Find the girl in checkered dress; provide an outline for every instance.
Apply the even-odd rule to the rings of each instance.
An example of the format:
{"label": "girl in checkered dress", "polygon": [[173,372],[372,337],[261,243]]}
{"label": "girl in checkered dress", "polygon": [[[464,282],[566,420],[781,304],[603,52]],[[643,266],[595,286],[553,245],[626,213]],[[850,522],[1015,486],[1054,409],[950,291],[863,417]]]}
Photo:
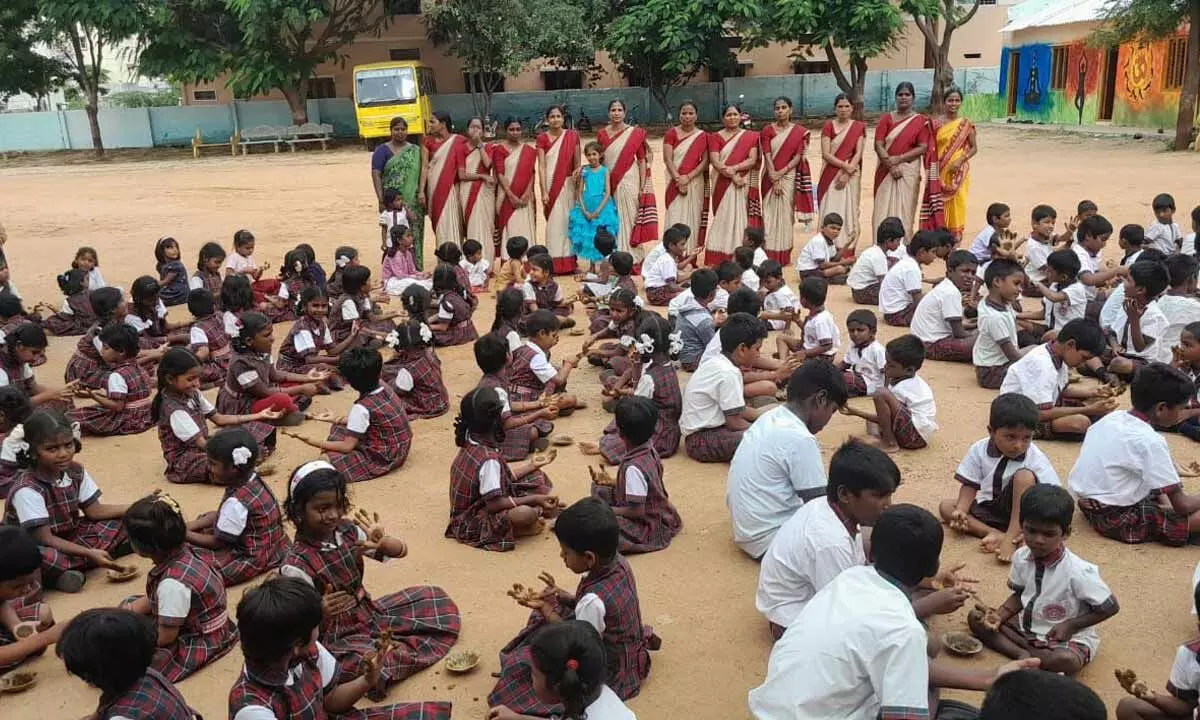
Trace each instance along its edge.
{"label": "girl in checkered dress", "polygon": [[41,323],[47,333],[53,336],[76,336],[84,334],[96,320],[95,314],[90,305],[87,273],[79,269],[71,269],[57,276],[58,286],[65,296],[62,308],[44,318]]}
{"label": "girl in checkered dress", "polygon": [[593,626],[600,633],[607,658],[607,684],[623,701],[636,696],[650,669],[649,650],[658,648],[660,642],[649,626],[642,625],[639,599],[632,569],[618,551],[620,531],[616,516],[608,505],[598,498],[584,498],[563,511],[554,526],[564,563],[570,571],[583,576],[574,594],[557,587],[554,578],[545,572],[539,577],[547,586],[541,594],[517,597],[518,603],[532,610],[528,624],[500,653],[501,675],[488,698],[489,707],[504,706],[517,713],[546,717],[562,709],[548,704],[539,698],[532,681],[534,661],[531,651],[531,640],[543,626],[567,620],[581,620]]}
{"label": "girl in checkered dress", "polygon": [[149,619],[127,610],[111,608],[97,608],[82,612],[68,623],[56,648],[57,655],[62,658],[69,673],[101,691],[98,707],[93,717],[100,720],[199,720],[200,716],[188,704],[175,686],[151,667],[156,655],[155,629]]}
{"label": "girl in checkered dress", "polygon": [[475,298],[468,288],[461,286],[455,271],[457,267],[440,262],[433,274],[433,289],[438,298],[436,313],[428,320],[434,332],[435,344],[442,347],[471,343],[479,336],[472,319],[474,308],[466,297]]}
{"label": "girl in checkered dress", "polygon": [[[45,648],[57,641],[59,633],[49,605],[39,601],[42,557],[37,543],[22,528],[0,525],[0,615],[9,619],[0,625],[0,674],[7,672],[29,659],[43,653]],[[18,623],[33,623],[38,632],[19,639],[13,634]]]}
{"label": "girl in checkered dress", "polygon": [[307,254],[301,250],[294,249],[286,254],[280,272],[280,286],[276,295],[266,297],[264,310],[273,323],[291,322],[297,319],[297,311],[298,301],[303,290],[312,284],[307,271]]}
{"label": "girl in checkered dress", "polygon": [[222,306],[220,300],[223,283],[221,273],[221,267],[226,257],[226,253],[219,243],[208,242],[201,247],[198,258],[197,269],[189,279],[189,290],[205,289],[213,296],[216,308],[219,312]]}
{"label": "girl in checkered dress", "polygon": [[142,349],[153,350],[165,344],[183,344],[187,342],[186,334],[178,333],[172,334],[172,330],[179,330],[187,325],[170,323],[167,319],[167,309],[159,297],[160,287],[156,279],[148,275],[137,278],[131,287],[132,303],[123,321],[139,333],[139,343]]}
{"label": "girl in checkered dress", "polygon": [[[250,432],[266,457],[273,453],[276,442],[276,429],[270,422],[280,419],[281,413],[270,409],[243,416],[221,414],[201,393],[201,370],[197,359],[188,351],[181,348],[169,348],[160,362],[157,373],[157,393],[151,405],[151,418],[157,425],[160,444],[166,465],[165,476],[169,483],[203,483],[212,481],[205,449],[209,439],[208,420],[220,427],[237,425]],[[4,452],[0,451],[0,467]]]}
{"label": "girl in checkered dress", "polygon": [[74,352],[65,369],[65,382],[75,382],[85,387],[101,388],[102,372],[100,354],[100,344],[97,336],[102,328],[111,322],[123,322],[127,312],[127,305],[122,293],[119,289],[112,287],[106,287],[91,291],[88,295],[97,320],[78,341]]}
{"label": "girl in checkered dress", "polygon": [[222,430],[212,437],[206,445],[210,476],[213,482],[226,488],[217,513],[204,515],[189,524],[187,538],[190,543],[212,551],[212,564],[221,574],[227,587],[243,583],[278,567],[287,549],[288,541],[283,529],[281,511],[273,493],[255,470],[259,457],[258,443],[246,429],[236,427]]}
{"label": "girl in checkered dress", "polygon": [[510,352],[515,352],[522,344],[520,329],[524,312],[524,296],[519,288],[508,288],[497,293],[496,312],[490,332],[505,338]]}
{"label": "girl in checkered dress", "polygon": [[237,334],[231,338],[234,352],[226,378],[218,394],[216,406],[218,412],[227,415],[250,415],[269,409],[281,412],[289,422],[311,404],[311,398],[320,391],[320,386],[329,375],[314,368],[306,374],[279,371],[271,363],[270,353],[273,345],[273,326],[264,314],[249,311],[240,317],[241,328],[236,328]]}
{"label": "girl in checkered dress", "polygon": [[439,245],[434,252],[439,261],[439,264],[443,263],[451,267],[454,272],[457,286],[462,289],[464,297],[472,312],[478,307],[478,299],[472,291],[472,285],[469,271],[461,263],[463,259],[463,250],[456,242],[446,242]]}
{"label": "girl in checkered dress", "polygon": [[222,282],[219,297],[219,305],[222,309],[222,323],[228,337],[232,338],[236,336],[241,325],[240,316],[245,313],[259,310],[254,298],[254,292],[248,277],[244,275],[228,275]]}
{"label": "girl in checkered dress", "polygon": [[18,469],[15,442],[8,441],[8,437],[15,426],[25,423],[32,411],[32,407],[26,394],[13,386],[0,388],[0,500],[7,499],[13,481]]}
{"label": "girl in checkered dress", "polygon": [[139,351],[137,332],[127,325],[113,324],[103,330],[99,336],[102,344],[101,357],[108,370],[104,390],[90,390],[89,394],[96,404],[72,409],[68,414],[69,418],[80,426],[84,433],[100,436],[140,434],[155,425],[150,412],[152,383],[148,374],[136,360]]}
{"label": "girl in checkered dress", "polygon": [[15,387],[26,395],[33,406],[63,412],[68,411],[73,405],[74,386],[52,389],[42,386],[35,377],[32,368],[39,358],[44,358],[48,341],[41,327],[32,323],[25,323],[0,338],[0,387]]}
{"label": "girl in checkered dress", "polygon": [[128,599],[121,606],[154,619],[157,628],[156,651],[151,667],[171,682],[178,682],[226,654],[237,642],[239,632],[227,613],[227,601],[223,577],[209,562],[204,553],[187,544],[187,526],[177,503],[169,496],[156,493],[134,502],[124,517],[123,524],[135,552],[154,561],[146,581],[146,595]]}
{"label": "girl in checkered dress", "polygon": [[663,479],[663,465],[652,441],[658,419],[658,406],[651,399],[643,397],[626,397],[618,401],[615,414],[620,437],[626,450],[616,472],[615,483],[611,485],[602,484],[598,476],[593,476],[592,494],[608,502],[617,517],[621,532],[620,549],[621,554],[645,553],[665,549],[682,527],[682,520],[669,498]]}
{"label": "girl in checkered dress", "polygon": [[382,337],[393,328],[390,321],[397,313],[379,314],[375,313],[369,295],[370,270],[357,264],[347,268],[341,273],[342,295],[331,295],[331,307],[328,325],[335,343],[341,343],[358,329],[358,339],[351,343],[351,347],[365,346],[377,348],[382,346]]}
{"label": "girl in checkered dress", "polygon": [[285,372],[304,373],[316,369],[330,374],[329,384],[331,389],[342,389],[341,379],[335,379],[336,365],[341,354],[347,349],[355,345],[360,335],[360,324],[352,324],[351,331],[339,342],[335,343],[327,322],[330,309],[329,300],[321,290],[314,285],[309,285],[302,290],[297,303],[299,316],[282,342],[276,362],[276,368]]}
{"label": "girl in checkered dress", "polygon": [[101,491],[91,476],[74,458],[81,448],[78,432],[61,413],[38,409],[24,424],[14,427],[7,439],[17,450],[17,460],[20,468],[13,482],[4,514],[4,524],[23,527],[41,546],[43,579],[48,586],[64,592],[79,592],[85,581],[82,571],[98,567],[117,569],[121,567],[113,558],[129,552],[127,540],[120,521],[128,506],[100,503]]}
{"label": "girl in checkered dress", "polygon": [[361,266],[357,249],[350,246],[339,246],[335,251],[334,271],[327,281],[327,293],[332,297],[344,294],[343,279],[344,272],[349,268]]}
{"label": "girl in checkered dress", "polygon": [[286,434],[324,452],[323,456],[345,476],[348,482],[359,482],[377,478],[401,467],[406,460],[412,444],[412,432],[403,402],[387,384],[381,383],[382,359],[378,351],[368,348],[354,348],[344,353],[339,362],[339,372],[360,395],[344,418],[332,418],[328,414],[310,415],[310,419],[327,422],[333,426],[326,441],[315,440],[290,432]]}
{"label": "girl in checkered dress", "polygon": [[459,416],[455,419],[455,442],[459,449],[450,469],[450,519],[444,535],[465,544],[487,550],[506,551],[515,549],[515,538],[539,534],[544,528],[542,517],[554,518],[559,510],[558,497],[549,494],[553,485],[541,468],[553,458],[536,456],[525,462],[507,464],[499,451],[504,435],[502,423],[503,404],[495,389],[480,387],[470,392],[461,400]]}
{"label": "girl in checkered dress", "polygon": [[557,371],[550,363],[550,351],[559,342],[559,330],[561,326],[558,318],[549,310],[537,310],[526,317],[525,326],[528,339],[525,343],[513,351],[509,374],[509,398],[524,401],[535,400],[546,394],[555,395],[561,415],[568,415],[576,409],[586,407],[585,403],[571,395],[563,393],[570,374],[582,355],[566,359]]}
{"label": "girl in checkered dress", "polygon": [[402,296],[402,302],[409,315],[409,324],[398,326],[385,340],[394,353],[393,358],[384,363],[382,376],[393,388],[404,404],[406,412],[410,417],[425,418],[439,417],[449,410],[449,394],[442,377],[440,360],[431,346],[435,339],[435,332],[421,320],[422,315],[414,311],[428,306],[429,294],[420,286],[409,286]]}
{"label": "girl in checkered dress", "polygon": [[413,586],[374,600],[363,586],[364,556],[379,562],[406,557],[408,548],[401,539],[388,535],[378,523],[378,515],[371,518],[362,510],[353,521],[345,516],[349,509],[345,478],[328,463],[317,460],[303,465],[292,474],[285,511],[296,529],[296,537],[281,567],[281,575],[303,579],[322,593],[325,612],[319,640],[338,659],[340,680],[347,681],[356,677],[366,654],[374,651],[382,633],[389,632],[394,649],[382,658],[381,683],[367,692],[373,700],[382,699],[389,688],[443,658],[456,642],[461,624],[458,608],[441,588],[428,585]]}
{"label": "girl in checkered dress", "polygon": [[[622,289],[615,289],[608,297],[608,310],[604,316],[597,315],[597,318],[603,317],[608,319],[584,341],[581,351],[586,353],[589,364],[606,368],[614,358],[619,358],[622,363],[627,349],[619,341],[624,336],[633,336],[640,320],[640,311],[637,294]],[[615,339],[619,342],[606,342],[594,349],[591,348],[598,340]]]}
{"label": "girl in checkered dress", "polygon": [[483,374],[477,388],[490,388],[496,392],[503,406],[501,418],[504,438],[499,448],[504,460],[510,462],[524,460],[532,450],[544,450],[548,445],[548,440],[554,428],[553,420],[558,417],[558,407],[544,398],[528,401],[511,401],[506,389],[507,383],[506,368],[511,358],[505,338],[497,333],[491,333],[477,340],[474,347],[475,359]]}
{"label": "girl in checkered dress", "polygon": [[219,386],[225,379],[232,354],[232,348],[229,336],[225,331],[223,320],[216,312],[213,295],[206,289],[190,290],[186,306],[195,318],[189,332],[189,349],[201,363],[201,388],[206,390]]}

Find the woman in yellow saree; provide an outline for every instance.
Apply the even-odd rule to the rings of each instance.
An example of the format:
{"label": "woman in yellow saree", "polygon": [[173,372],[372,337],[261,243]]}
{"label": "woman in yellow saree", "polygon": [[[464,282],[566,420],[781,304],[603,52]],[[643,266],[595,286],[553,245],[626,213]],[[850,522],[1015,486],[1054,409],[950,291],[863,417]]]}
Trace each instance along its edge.
{"label": "woman in yellow saree", "polygon": [[936,145],[946,228],[954,235],[956,241],[961,241],[966,224],[970,183],[970,169],[969,162],[978,152],[975,127],[971,121],[959,115],[963,98],[961,90],[952,86],[945,94],[943,115],[936,120]]}

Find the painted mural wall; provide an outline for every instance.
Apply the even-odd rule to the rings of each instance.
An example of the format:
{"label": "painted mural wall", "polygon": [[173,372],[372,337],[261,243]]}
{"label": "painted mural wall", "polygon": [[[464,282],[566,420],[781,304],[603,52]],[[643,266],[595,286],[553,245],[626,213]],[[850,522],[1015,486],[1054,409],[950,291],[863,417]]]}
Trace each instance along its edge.
{"label": "painted mural wall", "polygon": [[1166,71],[1167,40],[1144,46],[1128,44],[1119,47],[1119,54],[1113,120],[1115,124],[1142,127],[1174,127],[1178,110],[1179,90],[1167,90],[1163,88]]}

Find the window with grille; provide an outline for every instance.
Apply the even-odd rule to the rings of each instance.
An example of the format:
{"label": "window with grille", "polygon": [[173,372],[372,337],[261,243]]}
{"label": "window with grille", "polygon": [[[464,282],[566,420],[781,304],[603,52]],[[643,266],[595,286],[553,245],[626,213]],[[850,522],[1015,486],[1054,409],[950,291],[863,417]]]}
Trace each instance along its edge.
{"label": "window with grille", "polygon": [[826,74],[831,72],[831,64],[826,61],[793,60],[792,66],[794,74]]}
{"label": "window with grille", "polygon": [[332,77],[314,77],[309,80],[307,99],[328,99],[337,97],[335,81]]}
{"label": "window with grille", "polygon": [[1052,59],[1051,68],[1050,89],[1055,90],[1060,90],[1065,89],[1067,85],[1068,65],[1068,47],[1064,46],[1052,47]]}
{"label": "window with grille", "polygon": [[583,72],[579,70],[543,70],[541,73],[543,84],[543,89],[547,91],[552,91],[583,88]]}
{"label": "window with grille", "polygon": [[421,58],[421,52],[419,48],[393,48],[389,50],[389,59],[392,61],[419,61]]}
{"label": "window with grille", "polygon": [[1169,40],[1165,60],[1164,82],[1163,87],[1167,90],[1177,90],[1182,88],[1185,71],[1188,47],[1187,38],[1180,37]]}
{"label": "window with grille", "polygon": [[215,102],[217,98],[215,90],[194,90],[192,94],[194,101],[201,102]]}

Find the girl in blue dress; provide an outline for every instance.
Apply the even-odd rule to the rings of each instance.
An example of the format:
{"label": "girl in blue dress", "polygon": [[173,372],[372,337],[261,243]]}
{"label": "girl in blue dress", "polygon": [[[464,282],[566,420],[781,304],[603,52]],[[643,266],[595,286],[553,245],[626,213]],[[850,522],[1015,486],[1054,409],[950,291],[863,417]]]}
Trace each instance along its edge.
{"label": "girl in blue dress", "polygon": [[595,246],[594,239],[597,231],[603,227],[615,236],[620,228],[615,204],[612,200],[609,184],[609,170],[602,164],[603,148],[598,142],[591,142],[585,148],[585,156],[589,165],[581,169],[581,181],[576,185],[577,203],[570,213],[568,232],[576,256],[593,264],[590,272],[595,272],[595,264],[604,258]]}

